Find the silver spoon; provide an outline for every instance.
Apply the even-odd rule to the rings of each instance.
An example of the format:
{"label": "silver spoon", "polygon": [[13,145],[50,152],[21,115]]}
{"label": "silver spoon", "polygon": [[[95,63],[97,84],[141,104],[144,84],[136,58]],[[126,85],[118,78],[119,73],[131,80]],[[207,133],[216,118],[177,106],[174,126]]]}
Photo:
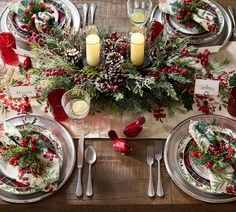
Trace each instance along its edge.
{"label": "silver spoon", "polygon": [[95,149],[91,146],[87,147],[87,148],[85,152],[85,159],[89,165],[88,181],[87,186],[86,195],[88,196],[92,196],[93,194],[92,182],[91,171],[91,166],[96,160],[96,154]]}

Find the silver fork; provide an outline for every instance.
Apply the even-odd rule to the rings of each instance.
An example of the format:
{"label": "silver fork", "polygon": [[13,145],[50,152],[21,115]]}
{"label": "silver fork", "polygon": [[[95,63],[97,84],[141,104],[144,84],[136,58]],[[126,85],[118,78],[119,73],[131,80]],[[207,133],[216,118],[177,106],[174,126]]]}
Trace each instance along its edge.
{"label": "silver fork", "polygon": [[160,141],[156,141],[155,144],[155,152],[156,150],[155,159],[157,160],[158,164],[158,175],[157,190],[157,196],[162,197],[164,196],[164,192],[162,183],[161,170],[160,164],[162,157],[162,150],[163,152],[162,147],[163,149],[162,144],[162,142]]}
{"label": "silver fork", "polygon": [[152,170],[152,166],[154,162],[154,155],[153,146],[147,146],[147,163],[149,166],[149,178],[148,191],[148,195],[149,197],[153,197],[155,194],[153,183]]}

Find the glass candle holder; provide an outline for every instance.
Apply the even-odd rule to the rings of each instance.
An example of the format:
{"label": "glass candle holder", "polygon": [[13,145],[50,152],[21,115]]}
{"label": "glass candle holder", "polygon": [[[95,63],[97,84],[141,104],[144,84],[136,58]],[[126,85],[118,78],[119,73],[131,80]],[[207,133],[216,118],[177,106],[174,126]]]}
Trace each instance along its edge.
{"label": "glass candle holder", "polygon": [[231,91],[229,100],[227,109],[228,109],[229,114],[232,116],[236,116],[236,86],[234,87],[233,87]]}
{"label": "glass candle holder", "polygon": [[14,49],[16,49],[16,44],[14,35],[12,33],[4,32],[2,33],[0,33],[0,48],[1,58],[4,65],[19,65],[19,60],[18,56],[15,52]]}

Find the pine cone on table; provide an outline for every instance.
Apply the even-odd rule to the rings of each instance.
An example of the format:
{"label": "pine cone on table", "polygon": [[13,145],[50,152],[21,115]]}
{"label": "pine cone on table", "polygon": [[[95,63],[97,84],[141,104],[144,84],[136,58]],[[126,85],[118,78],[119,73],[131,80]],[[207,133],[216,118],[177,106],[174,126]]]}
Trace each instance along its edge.
{"label": "pine cone on table", "polygon": [[116,52],[111,52],[113,53],[108,54],[106,58],[105,64],[108,68],[108,70],[120,69],[121,65],[124,61],[124,59],[122,55],[120,53]]}
{"label": "pine cone on table", "polygon": [[157,47],[154,45],[153,45],[150,50],[150,54],[149,57],[152,62],[156,61],[157,59]]}
{"label": "pine cone on table", "polygon": [[105,57],[106,56],[112,52],[114,51],[115,43],[113,40],[109,39],[105,39],[102,45],[102,53]]}
{"label": "pine cone on table", "polygon": [[83,55],[81,51],[75,48],[71,48],[71,49],[66,50],[63,55],[64,59],[65,59],[69,62],[73,64],[75,64],[79,63],[80,59],[81,61],[82,55]]}

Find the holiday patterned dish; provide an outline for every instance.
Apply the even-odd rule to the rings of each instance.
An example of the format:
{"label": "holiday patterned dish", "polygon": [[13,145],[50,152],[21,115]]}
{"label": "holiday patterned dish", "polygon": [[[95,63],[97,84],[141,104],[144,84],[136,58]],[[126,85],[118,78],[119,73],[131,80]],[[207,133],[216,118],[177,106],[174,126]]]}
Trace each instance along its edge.
{"label": "holiday patterned dish", "polygon": [[[16,194],[30,194],[42,190],[46,192],[53,192],[57,187],[63,160],[62,147],[57,137],[44,128],[39,126],[29,124],[16,127],[5,121],[4,126],[5,135],[0,138],[1,149],[0,150],[0,180],[1,178],[0,188],[8,192]],[[20,136],[24,134],[24,138]]]}
{"label": "holiday patterned dish", "polygon": [[[222,116],[214,115],[198,115],[185,120],[176,127],[168,138],[165,147],[164,157],[167,170],[173,181],[185,192],[195,198],[204,201],[212,203],[222,203],[235,201],[236,199],[233,187],[234,179],[232,171],[234,172],[233,168],[223,170],[227,166],[232,166],[231,162],[223,161],[223,165],[217,166],[217,162],[210,167],[206,160],[203,166],[199,163],[195,163],[193,156],[198,156],[204,159],[204,154],[202,157],[198,155],[200,152],[193,151],[193,147],[197,142],[193,142],[192,131],[198,132],[194,130],[190,131],[192,135],[191,137],[188,129],[195,129],[190,123],[205,123],[207,127],[205,133],[196,134],[201,135],[193,138],[202,138],[210,132],[214,132],[218,137],[218,132],[225,142],[230,140],[230,143],[234,144],[234,139],[236,136],[236,124],[234,120]],[[233,153],[230,145],[227,148],[228,153]],[[232,154],[233,158],[234,154]]]}
{"label": "holiday patterned dish", "polygon": [[[54,192],[50,192],[41,191],[45,189],[36,190],[26,191],[21,188],[19,194],[19,189],[15,187],[14,192],[18,192],[18,193],[13,193],[6,190],[0,189],[0,199],[8,202],[17,203],[29,203],[39,201],[49,196],[54,194],[58,190],[66,183],[72,172],[75,164],[75,151],[73,139],[71,137],[64,127],[52,119],[37,115],[20,115],[7,119],[6,121],[15,126],[21,128],[22,126],[25,127],[28,125],[32,125],[37,128],[34,131],[39,132],[41,137],[49,141],[55,140],[53,143],[55,147],[58,145],[60,151],[56,151],[61,153],[59,154],[63,155],[63,163],[61,160],[59,164],[60,165],[59,170],[60,174],[59,179],[57,182],[57,187]],[[10,183],[8,186],[12,188],[17,186],[14,184],[13,187]],[[17,184],[18,187],[23,185]],[[6,184],[6,182],[3,183]]]}
{"label": "holiday patterned dish", "polygon": [[9,22],[13,27],[16,33],[23,39],[25,39],[30,42],[30,38],[36,39],[37,32],[41,31],[50,30],[52,26],[58,25],[58,27],[63,27],[66,23],[66,25],[70,25],[72,19],[70,11],[66,5],[62,1],[58,0],[42,0],[38,1],[32,0],[24,1],[20,0],[10,6]]}

